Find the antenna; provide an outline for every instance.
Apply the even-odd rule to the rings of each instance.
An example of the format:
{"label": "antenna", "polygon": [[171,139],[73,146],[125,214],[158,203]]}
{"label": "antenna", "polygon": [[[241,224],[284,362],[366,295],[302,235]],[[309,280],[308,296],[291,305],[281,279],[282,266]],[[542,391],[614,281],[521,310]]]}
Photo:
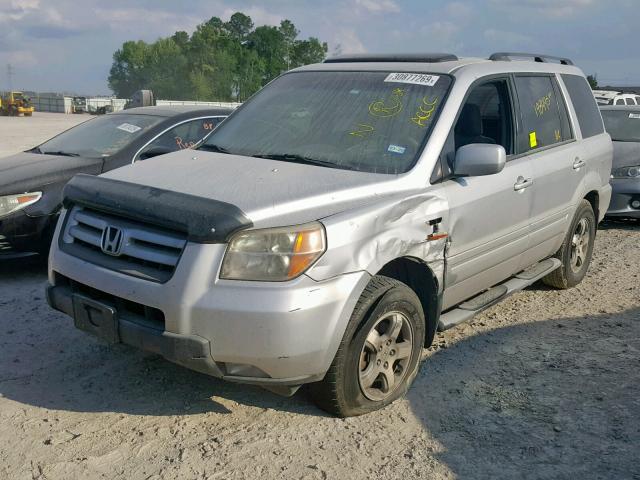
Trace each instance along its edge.
{"label": "antenna", "polygon": [[7,77],[8,79],[9,91],[12,91],[13,89],[12,83],[12,79],[15,74],[15,71],[10,63],[8,63],[7,66]]}

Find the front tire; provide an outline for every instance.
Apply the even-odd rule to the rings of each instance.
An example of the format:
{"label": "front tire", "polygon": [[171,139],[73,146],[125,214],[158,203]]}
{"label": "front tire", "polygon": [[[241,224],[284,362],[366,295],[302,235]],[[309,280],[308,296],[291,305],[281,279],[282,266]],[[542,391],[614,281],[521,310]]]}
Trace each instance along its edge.
{"label": "front tire", "polygon": [[311,392],[317,405],[325,411],[341,417],[356,416],[380,409],[404,395],[417,374],[425,333],[425,319],[420,300],[408,286],[394,279],[382,276],[375,276],[366,288],[357,303],[331,367],[322,381],[311,385]]}
{"label": "front tire", "polygon": [[558,289],[565,289],[573,287],[580,283],[587,273],[591,260],[595,239],[596,221],[592,206],[588,201],[583,199],[579,205],[569,230],[561,247],[555,256],[563,263],[558,269],[543,278],[543,283]]}

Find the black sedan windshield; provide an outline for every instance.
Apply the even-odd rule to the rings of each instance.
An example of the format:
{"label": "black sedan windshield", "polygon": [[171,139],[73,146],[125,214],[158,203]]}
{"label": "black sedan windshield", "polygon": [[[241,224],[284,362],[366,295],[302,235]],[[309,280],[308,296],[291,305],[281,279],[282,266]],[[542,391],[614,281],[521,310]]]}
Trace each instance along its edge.
{"label": "black sedan windshield", "polygon": [[68,155],[92,158],[99,158],[113,155],[128,145],[134,140],[164,119],[164,117],[149,115],[127,114],[111,114],[95,118],[70,129],[37,147],[34,151],[46,154]]}
{"label": "black sedan windshield", "polygon": [[284,75],[266,87],[208,137],[201,149],[358,171],[391,174],[403,173],[410,169],[428,136],[451,83],[450,77],[415,73],[318,71],[312,72],[296,72]]}
{"label": "black sedan windshield", "polygon": [[613,141],[634,142],[640,142],[640,109],[632,110],[603,110],[601,111],[606,129]]}

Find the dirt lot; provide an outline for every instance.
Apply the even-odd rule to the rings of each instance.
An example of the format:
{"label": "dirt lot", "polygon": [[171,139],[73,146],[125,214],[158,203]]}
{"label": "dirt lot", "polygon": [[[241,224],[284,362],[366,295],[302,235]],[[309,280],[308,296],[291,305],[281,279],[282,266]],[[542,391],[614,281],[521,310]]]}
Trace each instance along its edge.
{"label": "dirt lot", "polygon": [[34,112],[33,117],[6,117],[0,116],[0,157],[20,152],[33,147],[59,133],[77,124],[94,117],[86,114],[70,115],[42,112]]}
{"label": "dirt lot", "polygon": [[[587,279],[575,289],[559,292],[537,285],[514,296],[464,325],[438,336],[408,397],[380,412],[345,420],[330,417],[314,407],[304,390],[288,400],[256,388],[229,384],[194,373],[124,346],[108,347],[74,329],[71,320],[47,308],[44,298],[45,268],[35,260],[0,262],[0,479],[251,479],[255,478],[362,479],[542,478],[547,479],[640,479],[640,224],[609,223],[599,229],[593,264]],[[14,151],[37,141],[16,139]]]}

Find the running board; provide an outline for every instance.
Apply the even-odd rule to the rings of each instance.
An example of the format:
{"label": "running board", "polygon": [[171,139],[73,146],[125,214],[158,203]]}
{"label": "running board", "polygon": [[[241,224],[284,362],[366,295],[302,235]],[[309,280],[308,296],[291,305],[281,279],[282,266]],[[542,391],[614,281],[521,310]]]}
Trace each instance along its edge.
{"label": "running board", "polygon": [[438,325],[438,331],[444,331],[468,320],[482,311],[492,306],[510,295],[523,289],[531,285],[541,278],[555,270],[561,266],[560,260],[553,258],[548,258],[520,272],[503,283],[493,287],[466,301],[460,304],[456,307],[446,312],[441,314]]}

